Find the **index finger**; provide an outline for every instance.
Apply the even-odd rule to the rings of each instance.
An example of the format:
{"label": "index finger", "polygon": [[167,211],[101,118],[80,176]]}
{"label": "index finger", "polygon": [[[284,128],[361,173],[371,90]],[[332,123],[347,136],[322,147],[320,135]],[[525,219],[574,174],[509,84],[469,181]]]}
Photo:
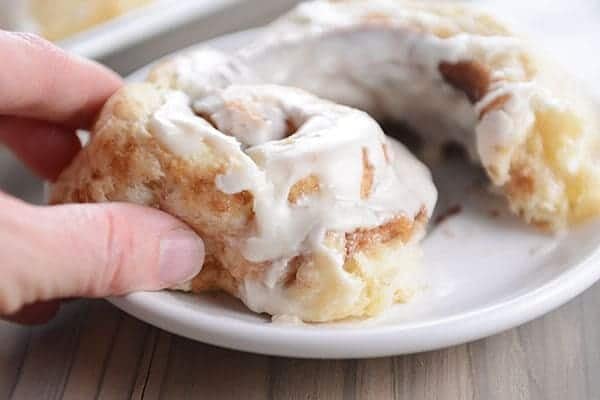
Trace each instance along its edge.
{"label": "index finger", "polygon": [[121,86],[121,79],[112,71],[96,63],[67,53],[43,39],[31,34],[0,31],[0,57],[3,61],[0,70],[0,86],[2,93],[0,97],[0,115],[24,117],[59,123],[79,128],[87,127],[107,98]]}

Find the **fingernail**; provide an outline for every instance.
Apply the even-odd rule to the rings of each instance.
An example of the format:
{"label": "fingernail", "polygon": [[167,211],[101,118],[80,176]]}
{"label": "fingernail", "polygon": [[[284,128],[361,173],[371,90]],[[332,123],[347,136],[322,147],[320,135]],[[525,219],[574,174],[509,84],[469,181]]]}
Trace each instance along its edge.
{"label": "fingernail", "polygon": [[182,283],[191,279],[201,271],[204,260],[205,252],[204,243],[193,231],[184,229],[171,231],[161,239],[160,246],[159,271],[159,277],[164,284],[171,285]]}

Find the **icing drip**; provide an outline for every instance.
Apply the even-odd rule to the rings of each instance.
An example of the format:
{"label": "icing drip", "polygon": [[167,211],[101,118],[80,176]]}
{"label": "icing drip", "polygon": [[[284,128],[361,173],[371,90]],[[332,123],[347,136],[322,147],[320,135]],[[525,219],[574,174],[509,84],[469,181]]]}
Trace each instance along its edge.
{"label": "icing drip", "polygon": [[[192,113],[187,96],[177,92],[170,93],[161,109],[154,114],[150,122],[151,132],[173,152],[185,157],[192,156],[198,143],[208,143],[218,152],[226,155],[230,162],[229,170],[217,178],[217,188],[226,193],[233,194],[245,190],[253,193],[256,228],[255,235],[241,240],[238,245],[245,258],[253,262],[272,261],[285,262],[295,255],[306,253],[323,253],[338,265],[344,258],[321,245],[327,231],[349,232],[359,228],[377,227],[397,215],[404,215],[411,219],[424,207],[429,213],[433,209],[436,193],[427,170],[406,152],[397,160],[385,152],[386,138],[377,123],[361,111],[323,101],[302,91],[270,85],[260,86],[233,86],[194,102],[194,109],[209,118],[216,127]],[[291,189],[297,182],[311,176],[318,180],[318,192],[308,194],[311,200],[292,204],[288,198]],[[373,167],[372,188],[367,199],[360,196],[364,170],[363,153],[367,154],[369,164]],[[294,133],[286,130],[290,119],[298,129]]]}

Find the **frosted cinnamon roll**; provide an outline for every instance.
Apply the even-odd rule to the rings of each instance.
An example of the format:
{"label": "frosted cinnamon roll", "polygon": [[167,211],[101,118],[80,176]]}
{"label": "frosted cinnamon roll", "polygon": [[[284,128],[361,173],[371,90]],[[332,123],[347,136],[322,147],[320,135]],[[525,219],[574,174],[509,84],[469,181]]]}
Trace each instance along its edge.
{"label": "frosted cinnamon roll", "polygon": [[179,288],[196,292],[212,289],[222,289],[240,298],[250,309],[275,315],[293,316],[305,321],[326,321],[377,314],[395,302],[407,300],[418,286],[418,245],[437,199],[428,170],[399,144],[388,141],[378,124],[363,112],[323,100],[301,90],[271,85],[235,85],[191,98],[184,93],[150,84],[126,86],[111,98],[105,106],[93,131],[92,139],[52,188],[52,203],[123,201],[159,208],[185,221],[205,240],[207,257],[202,270],[191,282]]}
{"label": "frosted cinnamon roll", "polygon": [[[554,63],[548,61],[529,43],[491,16],[465,5],[402,0],[358,0],[332,1],[318,0],[304,3],[263,30],[256,41],[233,56],[235,62],[251,73],[256,80],[298,87],[327,99],[364,110],[376,117],[406,122],[422,135],[430,151],[449,141],[457,142],[467,149],[472,159],[484,167],[493,185],[507,198],[511,209],[528,222],[554,231],[596,217],[600,211],[600,172],[598,164],[600,148],[600,125],[596,103]],[[178,66],[185,65],[187,55],[160,67],[156,74],[170,77],[186,75]]]}

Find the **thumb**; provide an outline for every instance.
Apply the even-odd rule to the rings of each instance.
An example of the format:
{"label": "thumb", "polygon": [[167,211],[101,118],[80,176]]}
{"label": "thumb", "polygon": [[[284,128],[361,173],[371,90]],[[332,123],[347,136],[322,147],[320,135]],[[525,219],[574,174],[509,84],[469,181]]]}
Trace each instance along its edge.
{"label": "thumb", "polygon": [[200,272],[204,258],[204,246],[202,240],[186,225],[165,213],[149,208],[119,203],[66,205],[37,208],[0,194],[0,239],[3,249],[0,255],[0,314],[9,314],[29,303],[67,297],[102,297],[122,294],[137,290],[155,290],[176,285],[190,279]]}

